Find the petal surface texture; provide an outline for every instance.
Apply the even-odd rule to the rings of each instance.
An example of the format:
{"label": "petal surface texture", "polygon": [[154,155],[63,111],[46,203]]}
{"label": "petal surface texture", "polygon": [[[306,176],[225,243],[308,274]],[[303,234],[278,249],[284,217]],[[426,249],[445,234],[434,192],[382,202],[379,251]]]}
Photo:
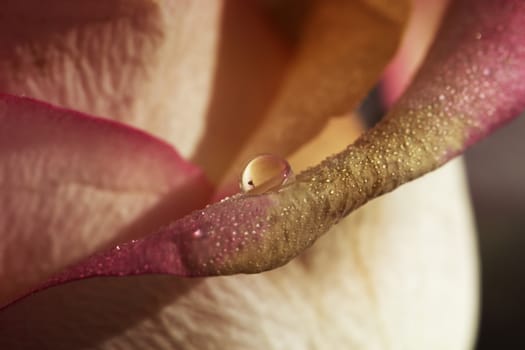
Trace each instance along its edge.
{"label": "petal surface texture", "polygon": [[211,192],[210,186],[198,168],[185,161],[168,145],[142,132],[117,123],[81,114],[28,99],[2,95],[0,101],[0,200],[2,211],[0,218],[0,279],[2,283],[0,298],[2,303],[33,286],[58,270],[98,250],[125,240],[136,238],[203,205]]}
{"label": "petal surface texture", "polygon": [[[201,133],[212,81],[221,8],[219,0],[201,7],[191,1],[111,0],[102,2],[54,0],[45,3],[35,0],[22,2],[8,2],[3,10],[7,17],[2,21],[0,63],[1,70],[0,91],[27,96],[94,115],[99,115],[132,125],[170,142],[186,157],[190,154]],[[194,35],[197,28],[200,35]]]}

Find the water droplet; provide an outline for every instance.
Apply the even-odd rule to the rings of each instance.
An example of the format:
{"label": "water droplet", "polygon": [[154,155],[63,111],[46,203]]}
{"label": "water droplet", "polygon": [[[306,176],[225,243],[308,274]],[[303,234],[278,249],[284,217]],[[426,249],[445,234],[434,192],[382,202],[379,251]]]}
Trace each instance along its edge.
{"label": "water droplet", "polygon": [[293,181],[294,177],[293,171],[286,160],[277,156],[268,154],[263,154],[252,159],[246,166],[241,174],[240,187],[243,192],[253,194],[259,194],[276,189],[285,184]]}
{"label": "water droplet", "polygon": [[192,234],[194,238],[201,238],[203,237],[203,233],[201,229],[196,229]]}

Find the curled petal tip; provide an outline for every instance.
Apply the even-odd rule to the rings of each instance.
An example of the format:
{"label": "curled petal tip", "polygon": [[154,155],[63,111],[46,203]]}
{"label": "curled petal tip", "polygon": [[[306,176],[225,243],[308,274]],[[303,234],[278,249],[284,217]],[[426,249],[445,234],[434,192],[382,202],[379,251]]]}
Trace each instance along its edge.
{"label": "curled petal tip", "polygon": [[[251,240],[238,251],[224,250],[225,254],[218,250],[213,251],[221,258],[216,261],[219,273],[256,272],[280,266],[299,254],[344,216],[364,203],[440,166],[505,122],[515,117],[525,109],[525,48],[522,34],[525,29],[525,6],[521,1],[496,2],[485,0],[461,0],[453,4],[430,52],[413,84],[385,120],[344,151],[326,160],[319,165],[297,176],[297,181],[276,191],[252,197],[240,197],[204,211],[206,216],[221,218],[217,221],[207,221],[212,231],[219,229],[234,232],[234,222],[248,231],[254,229],[257,239]],[[204,252],[198,262],[203,264],[208,256]],[[249,204],[260,211],[251,213]],[[236,217],[232,222],[228,222],[228,214]]]}

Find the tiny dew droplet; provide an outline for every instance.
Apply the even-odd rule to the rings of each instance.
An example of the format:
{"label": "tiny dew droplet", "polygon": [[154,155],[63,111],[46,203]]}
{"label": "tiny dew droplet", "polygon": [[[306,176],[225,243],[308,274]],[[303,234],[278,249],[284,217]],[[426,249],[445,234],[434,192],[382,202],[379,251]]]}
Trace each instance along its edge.
{"label": "tiny dew droplet", "polygon": [[294,179],[294,175],[290,166],[286,160],[277,156],[269,154],[264,154],[256,157],[249,161],[241,174],[240,185],[241,191],[251,194],[259,194],[276,189]]}
{"label": "tiny dew droplet", "polygon": [[201,238],[203,237],[203,233],[201,229],[195,229],[197,230],[193,231],[192,236],[195,238]]}

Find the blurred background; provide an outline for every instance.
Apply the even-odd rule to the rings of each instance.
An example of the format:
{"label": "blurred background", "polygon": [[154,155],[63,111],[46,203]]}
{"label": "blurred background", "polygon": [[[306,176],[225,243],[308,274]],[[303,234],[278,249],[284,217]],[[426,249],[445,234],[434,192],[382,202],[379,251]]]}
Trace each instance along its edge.
{"label": "blurred background", "polygon": [[482,292],[481,319],[477,349],[525,348],[525,283],[523,279],[525,275],[525,257],[523,253],[525,245],[525,114],[470,149],[465,155],[471,195],[477,226],[481,260]]}

